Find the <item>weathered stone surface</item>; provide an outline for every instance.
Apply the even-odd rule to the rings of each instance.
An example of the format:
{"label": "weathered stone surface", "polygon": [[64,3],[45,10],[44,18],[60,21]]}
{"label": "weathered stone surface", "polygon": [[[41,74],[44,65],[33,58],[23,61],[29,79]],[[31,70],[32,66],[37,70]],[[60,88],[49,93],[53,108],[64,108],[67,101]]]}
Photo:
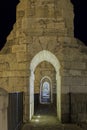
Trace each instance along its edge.
{"label": "weathered stone surface", "polygon": [[[52,81],[53,93],[57,93],[66,94],[66,95],[71,92],[74,93],[87,93],[87,52],[86,54],[87,47],[86,47],[78,40],[74,38],[73,19],[74,15],[73,14],[73,6],[69,0],[20,0],[20,2],[17,6],[16,17],[16,22],[13,28],[13,29],[7,38],[7,40],[6,44],[0,53],[0,83],[1,87],[5,89],[9,92],[20,91],[22,91],[28,93],[24,95],[24,120],[25,122],[29,120],[29,92],[30,78],[31,72],[30,67],[32,59],[41,51],[46,50],[50,52],[54,55],[55,55],[60,65],[60,69],[59,70],[55,70],[56,67],[54,69],[53,65],[56,66],[56,63],[52,65],[48,62],[44,60],[36,66],[34,74],[35,76],[34,82],[35,88],[35,93],[39,93],[40,91],[40,82],[42,77],[44,76],[48,76],[50,77]],[[62,117],[68,121],[69,119],[69,112],[68,110],[70,105],[68,99],[69,97],[65,96],[65,101],[63,96],[61,100],[62,104]],[[75,108],[73,108],[75,112],[70,116],[72,116],[72,120],[76,121],[78,108],[76,105]],[[79,113],[78,112],[78,117],[80,121],[80,114],[82,115],[83,112]],[[57,86],[57,82],[59,83],[58,86],[60,86],[61,92]],[[79,96],[76,97],[81,99]],[[58,73],[57,77],[56,73]],[[81,109],[84,107],[80,107]],[[76,103],[75,101],[74,106]],[[51,62],[51,57],[50,60]],[[85,113],[85,108],[84,111]]]}
{"label": "weathered stone surface", "polygon": [[24,76],[28,76],[28,72],[24,71],[2,71],[1,73],[2,77],[15,77],[13,76],[19,77]]}
{"label": "weathered stone surface", "polygon": [[[84,81],[86,81],[86,77],[78,76],[64,76],[66,77],[62,77],[62,84],[65,85],[70,86],[68,85],[73,86],[80,86],[81,85],[82,86],[86,86],[86,82]],[[76,87],[76,89],[77,89],[77,88]],[[79,92],[79,89],[78,90]],[[84,89],[84,91],[85,91],[85,90]]]}
{"label": "weathered stone surface", "polygon": [[0,129],[3,130],[8,130],[8,129],[7,122],[8,124],[7,119],[7,114],[8,100],[8,94],[4,89],[0,88]]}
{"label": "weathered stone surface", "polygon": [[26,52],[26,44],[24,45],[25,44],[21,45],[13,45],[12,48],[12,53],[14,53],[21,52],[19,53],[23,52]]}
{"label": "weathered stone surface", "polygon": [[16,53],[17,62],[24,62],[28,60],[27,57],[27,53],[25,52],[20,52]]}
{"label": "weathered stone surface", "polygon": [[[74,70],[84,70],[82,71],[86,70],[86,62],[81,62],[75,61],[71,61],[72,59],[72,57],[69,63],[68,61],[63,63],[64,68]],[[68,59],[67,58],[67,60],[68,60]]]}
{"label": "weathered stone surface", "polygon": [[14,71],[19,70],[28,70],[26,69],[30,67],[26,64],[28,63],[24,63],[23,60],[19,60],[23,62],[21,63],[22,62],[18,63],[11,63],[10,66],[10,70]]}

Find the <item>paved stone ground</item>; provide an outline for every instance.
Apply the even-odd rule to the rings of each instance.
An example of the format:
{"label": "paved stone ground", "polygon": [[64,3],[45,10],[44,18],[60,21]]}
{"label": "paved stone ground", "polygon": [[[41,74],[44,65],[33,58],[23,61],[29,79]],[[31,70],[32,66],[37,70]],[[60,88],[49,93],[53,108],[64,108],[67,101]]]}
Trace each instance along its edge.
{"label": "paved stone ground", "polygon": [[20,130],[85,130],[81,128],[75,124],[60,124],[57,119],[55,108],[51,105],[40,105],[32,119],[29,123],[23,125],[22,129]]}
{"label": "paved stone ground", "polygon": [[[47,122],[49,121],[47,120],[43,123],[38,121],[37,122],[33,122],[31,121],[30,123],[24,124],[21,130],[86,130],[87,128],[86,126],[86,129],[80,127],[75,124],[62,124],[54,122],[54,120],[53,118],[53,122]],[[48,117],[45,118],[46,120],[47,118]],[[52,121],[52,117],[51,120]],[[46,123],[46,124],[45,125],[45,123]]]}
{"label": "paved stone ground", "polygon": [[55,118],[57,114],[56,110],[56,106],[55,106],[52,104],[39,104],[37,110],[36,108],[35,115],[41,114],[39,115],[48,115],[55,116]]}

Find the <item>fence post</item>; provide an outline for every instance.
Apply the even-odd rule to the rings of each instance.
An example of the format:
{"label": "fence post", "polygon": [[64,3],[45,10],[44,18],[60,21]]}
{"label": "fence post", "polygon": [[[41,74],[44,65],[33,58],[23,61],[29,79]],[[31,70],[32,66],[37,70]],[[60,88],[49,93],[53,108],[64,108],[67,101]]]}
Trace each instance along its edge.
{"label": "fence post", "polygon": [[8,94],[4,89],[0,88],[0,130],[8,130],[7,121],[7,114],[8,100]]}

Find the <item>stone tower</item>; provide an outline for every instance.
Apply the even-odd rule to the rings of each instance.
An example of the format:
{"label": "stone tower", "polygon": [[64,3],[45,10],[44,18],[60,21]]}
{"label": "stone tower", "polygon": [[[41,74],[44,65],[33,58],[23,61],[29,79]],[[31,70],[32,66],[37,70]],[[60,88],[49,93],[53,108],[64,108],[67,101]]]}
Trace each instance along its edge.
{"label": "stone tower", "polygon": [[[7,38],[7,41],[4,47],[0,53],[0,86],[5,89],[9,92],[15,92],[20,91],[24,92],[24,103],[23,101],[24,109],[24,115],[23,113],[24,122],[30,121],[34,113],[34,109],[35,101],[34,96],[39,95],[40,97],[40,89],[42,81],[50,82],[52,86],[51,94],[53,103],[56,108],[58,120],[61,122],[68,122],[70,118],[72,122],[76,122],[78,120],[86,119],[84,115],[87,115],[87,105],[85,104],[87,97],[87,47],[82,43],[78,40],[74,38],[73,18],[74,18],[73,10],[73,6],[70,0],[20,0],[20,2],[17,6],[16,15],[16,22],[10,34]],[[82,109],[84,105],[85,110]]]}

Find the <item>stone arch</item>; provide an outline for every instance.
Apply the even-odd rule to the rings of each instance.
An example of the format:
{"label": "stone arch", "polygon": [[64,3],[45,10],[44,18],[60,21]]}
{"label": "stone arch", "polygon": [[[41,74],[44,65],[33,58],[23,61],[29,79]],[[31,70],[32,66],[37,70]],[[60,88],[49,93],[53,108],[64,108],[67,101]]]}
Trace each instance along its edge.
{"label": "stone arch", "polygon": [[[51,51],[44,50],[42,51],[41,51],[37,54],[35,55],[31,62],[30,66],[30,70],[34,71],[37,65],[43,61],[47,61],[51,63],[54,67],[57,73],[58,71],[59,73],[60,64],[58,60],[55,55],[50,52]],[[57,65],[58,65],[58,66],[57,67]]]}
{"label": "stone arch", "polygon": [[59,61],[55,55],[49,51],[45,50],[41,51],[35,55],[30,64],[30,79],[29,94],[29,119],[30,121],[34,113],[34,73],[35,69],[39,63],[43,62],[41,61],[46,61],[52,64],[56,71],[56,77],[57,91],[57,116],[59,121],[61,121],[61,79],[59,71],[60,69],[60,65]]}
{"label": "stone arch", "polygon": [[51,99],[50,102],[54,101],[53,100],[53,98],[52,93],[53,95],[52,88],[52,80],[49,76],[46,76],[42,77],[42,78],[40,82],[40,104],[41,102],[41,89],[43,80],[48,79],[50,82],[50,88],[51,94],[50,95]]}

